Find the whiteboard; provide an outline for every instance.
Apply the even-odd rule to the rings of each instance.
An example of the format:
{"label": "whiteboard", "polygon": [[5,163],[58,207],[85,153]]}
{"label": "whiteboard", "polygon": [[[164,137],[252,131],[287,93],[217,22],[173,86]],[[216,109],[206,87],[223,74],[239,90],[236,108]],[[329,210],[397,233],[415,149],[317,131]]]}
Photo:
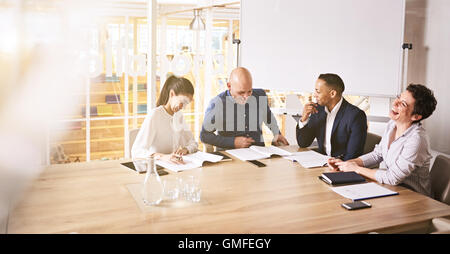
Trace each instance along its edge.
{"label": "whiteboard", "polygon": [[345,82],[345,94],[388,97],[398,94],[401,86],[402,52],[405,5],[405,0],[247,0],[241,0],[241,38],[240,66],[248,68],[253,78],[253,87],[289,91],[312,92],[318,76],[323,73],[337,73]]}

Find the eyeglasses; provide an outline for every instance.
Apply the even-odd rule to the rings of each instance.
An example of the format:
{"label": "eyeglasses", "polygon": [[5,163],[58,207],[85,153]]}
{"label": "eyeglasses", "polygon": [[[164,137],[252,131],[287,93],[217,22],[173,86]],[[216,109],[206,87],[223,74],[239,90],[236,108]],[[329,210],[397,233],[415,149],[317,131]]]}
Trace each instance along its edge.
{"label": "eyeglasses", "polygon": [[400,98],[400,95],[397,95],[396,98],[399,102],[400,100],[400,104],[403,108],[407,108],[408,106],[409,105],[405,102],[407,101],[405,101]]}

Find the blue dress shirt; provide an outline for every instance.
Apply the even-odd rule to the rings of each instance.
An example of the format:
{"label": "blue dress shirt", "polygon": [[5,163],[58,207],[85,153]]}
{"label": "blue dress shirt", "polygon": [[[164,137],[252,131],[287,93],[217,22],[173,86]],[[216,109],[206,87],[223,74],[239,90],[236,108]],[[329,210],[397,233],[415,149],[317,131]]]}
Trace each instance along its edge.
{"label": "blue dress shirt", "polygon": [[252,95],[248,99],[246,104],[242,105],[235,102],[228,89],[221,93],[211,100],[205,114],[204,120],[200,134],[200,140],[204,143],[216,146],[225,149],[231,149],[235,148],[234,143],[234,139],[239,136],[250,137],[256,142],[252,145],[264,146],[264,140],[262,134],[262,123],[265,123],[271,130],[274,135],[280,134],[276,119],[272,113],[268,104],[268,99],[264,90],[260,89],[252,89]]}

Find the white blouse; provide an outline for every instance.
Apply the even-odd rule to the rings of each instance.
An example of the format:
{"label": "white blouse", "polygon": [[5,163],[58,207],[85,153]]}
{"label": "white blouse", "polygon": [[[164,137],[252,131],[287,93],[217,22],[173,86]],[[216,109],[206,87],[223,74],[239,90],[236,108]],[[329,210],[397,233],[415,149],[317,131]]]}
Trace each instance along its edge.
{"label": "white blouse", "polygon": [[159,106],[158,108],[152,109],[146,117],[137,135],[131,151],[132,158],[145,158],[155,153],[171,154],[178,147],[184,147],[191,153],[196,152],[198,145],[194,138],[192,133],[184,120],[181,112],[179,111],[172,116],[165,110],[164,106]]}
{"label": "white blouse", "polygon": [[420,123],[414,123],[399,137],[389,145],[389,140],[396,127],[395,121],[390,120],[385,131],[380,143],[376,145],[373,151],[359,157],[362,160],[365,167],[369,167],[383,161],[386,165],[386,169],[380,169],[376,171],[375,175],[377,182],[385,184],[396,185],[403,183],[407,185],[416,191],[426,195],[430,196],[431,190],[430,177],[429,173],[431,156],[428,150],[428,139],[425,130]]}

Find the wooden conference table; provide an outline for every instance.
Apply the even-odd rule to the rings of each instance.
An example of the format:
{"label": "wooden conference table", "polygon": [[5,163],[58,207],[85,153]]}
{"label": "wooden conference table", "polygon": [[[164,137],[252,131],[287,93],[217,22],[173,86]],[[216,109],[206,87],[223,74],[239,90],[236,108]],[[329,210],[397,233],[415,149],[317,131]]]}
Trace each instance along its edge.
{"label": "wooden conference table", "polygon": [[[431,219],[450,215],[450,207],[432,199],[399,186],[384,186],[392,190],[398,191],[400,195],[367,200],[372,204],[372,208],[353,211],[344,210],[340,205],[349,200],[333,192],[328,185],[317,178],[327,168],[305,169],[298,164],[282,158],[274,158],[262,160],[268,167],[258,168],[252,164],[234,159],[230,162],[223,162],[188,171],[162,176],[162,179],[176,175],[194,174],[200,177],[202,190],[202,202],[180,207],[170,207],[162,205],[151,212],[143,212],[138,206],[126,186],[130,184],[143,182],[145,174],[140,174],[122,167],[118,161],[105,161],[71,164],[54,165],[47,167],[25,194],[23,199],[10,214],[8,224],[8,233],[208,233],[359,233],[376,232],[393,233],[423,227],[430,223]],[[291,151],[301,150],[294,146],[284,148]]]}

